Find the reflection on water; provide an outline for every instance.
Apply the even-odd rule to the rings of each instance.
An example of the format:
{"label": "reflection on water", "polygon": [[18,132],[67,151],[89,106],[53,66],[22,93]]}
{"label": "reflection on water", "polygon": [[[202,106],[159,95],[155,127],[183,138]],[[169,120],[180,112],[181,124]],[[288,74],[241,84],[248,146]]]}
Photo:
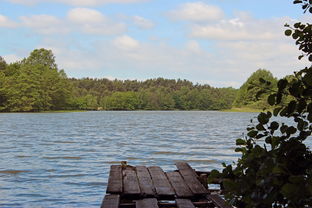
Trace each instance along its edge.
{"label": "reflection on water", "polygon": [[250,119],[257,114],[251,113],[204,112],[84,112],[82,113],[50,113],[28,114],[0,114],[0,197],[0,207],[99,207],[105,193],[109,168],[111,164],[117,164],[121,161],[127,161],[131,165],[158,165],[167,170],[173,170],[175,161],[183,160],[189,162],[195,169],[208,170],[221,167],[222,162],[230,163],[236,160],[239,155],[234,152],[236,138],[241,137]]}

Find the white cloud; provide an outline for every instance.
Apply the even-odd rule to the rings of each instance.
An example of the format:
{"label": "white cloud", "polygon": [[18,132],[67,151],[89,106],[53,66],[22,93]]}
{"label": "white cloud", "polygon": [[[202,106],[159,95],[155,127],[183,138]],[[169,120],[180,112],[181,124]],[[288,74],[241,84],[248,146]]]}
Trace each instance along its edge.
{"label": "white cloud", "polygon": [[[43,41],[38,47],[52,49],[55,54],[58,65],[66,70],[69,76],[82,77],[82,76],[99,77],[111,76],[124,79],[135,77],[139,79],[149,78],[162,76],[174,78],[184,78],[203,83],[205,79],[214,86],[232,86],[239,87],[239,83],[243,83],[250,74],[259,68],[265,68],[272,71],[273,75],[281,77],[290,74],[300,66],[296,57],[299,53],[290,38],[284,37],[284,22],[290,22],[288,18],[265,19],[254,18],[245,14],[235,14],[233,18],[226,18],[221,11],[214,13],[207,13],[209,5],[200,2],[185,4],[170,14],[175,18],[188,21],[185,25],[189,36],[185,38],[178,35],[177,41],[170,42],[180,31],[175,31],[170,35],[171,29],[166,35],[153,33],[154,37],[143,41],[144,37],[128,32],[125,24],[117,21],[113,21],[111,16],[107,16],[98,10],[87,8],[73,8],[62,18],[46,15],[21,16],[21,25],[46,35],[51,34],[67,33],[69,35],[59,37],[51,36],[43,36]],[[142,28],[151,28],[154,24],[149,20],[139,16],[124,16],[123,21]],[[102,35],[114,35],[106,37],[79,36],[79,38],[69,36],[74,32],[78,33]],[[18,56],[6,55],[7,60],[17,60]],[[0,24],[9,20],[0,18]],[[220,9],[215,7],[215,11]],[[177,46],[177,42],[182,44]]]}
{"label": "white cloud", "polygon": [[169,15],[174,19],[181,20],[185,20],[198,22],[209,21],[213,21],[221,19],[224,15],[222,10],[219,7],[211,5],[206,4],[202,2],[190,2],[192,3],[187,3],[180,5],[180,7],[176,10],[170,12]]}
{"label": "white cloud", "polygon": [[104,21],[106,21],[106,17],[101,13],[98,11],[92,9],[84,8],[73,8],[75,9],[71,9],[68,13],[68,19],[73,22],[76,23],[89,24],[96,23],[100,23]]}
{"label": "white cloud", "polygon": [[154,27],[154,23],[151,21],[147,19],[140,16],[134,16],[133,19],[135,25],[142,29],[149,29]]}
{"label": "white cloud", "polygon": [[17,23],[16,23],[8,18],[9,17],[4,16],[0,14],[0,27],[2,27],[13,28],[17,26]]}
{"label": "white cloud", "polygon": [[296,57],[299,54],[294,44],[286,40],[278,41],[239,41],[235,42],[229,41],[218,41],[214,47],[218,50],[207,50],[201,43],[195,40],[186,41],[184,48],[175,47],[165,42],[154,41],[150,42],[140,42],[132,37],[126,35],[122,35],[112,40],[103,40],[92,42],[87,46],[73,47],[73,43],[63,40],[45,40],[47,41],[39,46],[51,49],[55,52],[57,62],[60,67],[65,69],[69,76],[80,77],[90,76],[91,77],[101,77],[112,76],[121,79],[128,79],[134,77],[138,79],[143,79],[156,77],[185,78],[196,82],[205,83],[201,80],[208,80],[206,83],[219,87],[224,86],[228,86],[239,87],[251,74],[259,68],[264,68],[270,70],[276,76],[280,77],[290,74],[301,66]]}
{"label": "white cloud", "polygon": [[20,17],[22,25],[25,27],[32,28],[36,31],[42,34],[52,34],[56,33],[61,34],[69,32],[69,29],[62,20],[56,17],[48,15],[33,15],[31,16],[24,16]]}
{"label": "white cloud", "polygon": [[279,39],[283,36],[283,32],[282,26],[286,21],[285,19],[267,20],[263,20],[257,19],[250,17],[237,17],[232,19],[225,19],[220,21],[216,23],[202,24],[195,24],[191,25],[191,30],[190,34],[192,37],[209,39],[218,40],[268,40]]}
{"label": "white cloud", "polygon": [[62,3],[74,6],[94,6],[106,4],[111,3],[129,3],[144,2],[148,0],[6,0],[13,3],[28,5],[32,5],[41,3],[45,3],[49,2],[56,3],[54,2]]}
{"label": "white cloud", "polygon": [[114,45],[120,49],[125,50],[132,50],[137,49],[140,45],[138,41],[134,39],[129,36],[125,35],[121,36],[120,36],[114,39],[113,44],[114,42]]}
{"label": "white cloud", "polygon": [[8,55],[4,55],[2,56],[7,63],[13,63],[18,61],[22,59],[23,58],[15,54],[6,54]]}
{"label": "white cloud", "polygon": [[115,22],[111,20],[99,11],[91,9],[83,8],[75,8],[68,11],[67,17],[63,19],[53,16],[44,14],[40,15],[24,16],[20,17],[21,23],[20,25],[25,27],[30,28],[37,32],[41,34],[47,35],[56,34],[65,34],[71,32],[79,32],[88,34],[105,35],[113,35],[120,34],[126,31],[127,29],[125,24],[120,22]]}
{"label": "white cloud", "polygon": [[68,21],[75,24],[75,29],[81,31],[85,33],[94,34],[99,34],[106,35],[119,34],[125,31],[126,31],[126,26],[122,23],[114,22],[109,19],[100,12],[96,10],[92,9],[84,8],[74,8],[69,11],[67,17]]}
{"label": "white cloud", "polygon": [[194,40],[191,40],[186,43],[186,47],[190,52],[197,53],[201,53],[202,51],[202,50],[198,42]]}

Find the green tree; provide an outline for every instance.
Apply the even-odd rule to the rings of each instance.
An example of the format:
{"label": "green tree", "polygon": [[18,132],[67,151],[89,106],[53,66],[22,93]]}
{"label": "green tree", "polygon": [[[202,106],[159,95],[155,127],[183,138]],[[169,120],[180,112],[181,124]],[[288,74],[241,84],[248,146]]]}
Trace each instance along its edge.
{"label": "green tree", "polygon": [[278,79],[274,78],[271,72],[267,70],[261,69],[259,69],[250,76],[247,80],[240,88],[237,94],[237,96],[234,102],[234,106],[239,107],[243,107],[245,106],[260,109],[267,107],[266,102],[267,98],[272,91],[274,90],[274,86],[276,86],[277,80]]}
{"label": "green tree", "polygon": [[69,101],[72,93],[71,90],[72,89],[64,71],[57,69],[54,60],[54,56],[51,51],[43,49],[38,50],[36,49],[31,53],[29,57],[20,62],[7,65],[4,71],[0,71],[1,73],[0,79],[4,81],[0,85],[0,111],[36,111],[51,110],[66,109],[69,105]]}
{"label": "green tree", "polygon": [[4,58],[0,56],[0,71],[4,71],[6,69],[7,65],[6,61],[3,59]]}
{"label": "green tree", "polygon": [[33,65],[42,65],[47,67],[51,69],[57,69],[57,65],[55,61],[55,57],[52,52],[53,51],[42,48],[40,49],[36,49],[31,52],[30,56],[22,61],[23,63]]}
{"label": "green tree", "polygon": [[107,110],[134,110],[138,109],[140,105],[140,101],[138,97],[136,92],[115,92],[110,96],[106,97],[103,102],[103,108]]}
{"label": "green tree", "polygon": [[[219,177],[223,179],[226,199],[234,205],[241,208],[265,208],[269,207],[280,208],[303,208],[312,206],[312,153],[305,143],[307,139],[311,139],[312,127],[312,67],[310,66],[294,73],[294,76],[280,79],[277,84],[277,90],[268,97],[268,103],[275,107],[273,113],[269,112],[262,112],[257,117],[257,121],[251,124],[247,129],[248,133],[246,137],[235,141],[238,147],[234,150],[243,154],[234,167],[231,165],[224,165],[225,167],[221,173],[215,170],[211,173],[210,178]],[[308,57],[309,61],[312,62],[312,25],[299,22],[292,27],[285,25],[289,28],[284,32],[288,36],[292,36],[302,53],[298,58]],[[302,4],[303,9],[312,13],[312,2],[307,0],[295,0],[294,4]],[[277,116],[290,120],[289,123],[280,123],[275,120]],[[290,99],[283,105],[282,101],[285,97]]]}

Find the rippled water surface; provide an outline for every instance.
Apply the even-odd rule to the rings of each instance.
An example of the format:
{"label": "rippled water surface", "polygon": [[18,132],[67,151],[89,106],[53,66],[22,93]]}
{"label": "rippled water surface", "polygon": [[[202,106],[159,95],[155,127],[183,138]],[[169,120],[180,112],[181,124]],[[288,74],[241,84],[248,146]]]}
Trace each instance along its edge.
{"label": "rippled water surface", "polygon": [[224,162],[229,163],[236,160],[239,155],[234,152],[235,144],[235,139],[241,136],[249,122],[257,114],[251,113],[204,112],[147,112],[84,112],[74,113],[0,114],[0,207],[99,207],[105,193],[109,168],[111,164],[127,161],[131,165],[158,165],[167,170],[175,170],[174,162],[182,160],[189,162],[195,169],[208,170],[221,167],[220,163]]}

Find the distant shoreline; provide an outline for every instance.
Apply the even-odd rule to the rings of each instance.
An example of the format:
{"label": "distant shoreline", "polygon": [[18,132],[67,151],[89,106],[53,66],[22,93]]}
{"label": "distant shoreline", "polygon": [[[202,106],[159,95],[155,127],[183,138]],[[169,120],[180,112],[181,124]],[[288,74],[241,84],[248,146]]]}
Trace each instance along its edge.
{"label": "distant shoreline", "polygon": [[243,108],[234,108],[223,110],[220,111],[227,112],[261,112],[264,110],[250,108],[246,107],[241,107]]}
{"label": "distant shoreline", "polygon": [[261,111],[263,110],[244,107],[242,108],[235,108],[220,110],[202,110],[198,109],[188,110],[181,110],[177,109],[167,110],[152,110],[154,109],[146,110],[106,110],[66,110],[54,110],[46,111],[30,112],[32,111],[26,112],[0,112],[0,114],[3,113],[68,113],[81,112],[100,111],[114,111],[118,112],[123,111],[135,112],[136,111],[166,111],[187,112],[202,111],[206,111],[225,112],[256,112],[254,113],[263,112]]}

